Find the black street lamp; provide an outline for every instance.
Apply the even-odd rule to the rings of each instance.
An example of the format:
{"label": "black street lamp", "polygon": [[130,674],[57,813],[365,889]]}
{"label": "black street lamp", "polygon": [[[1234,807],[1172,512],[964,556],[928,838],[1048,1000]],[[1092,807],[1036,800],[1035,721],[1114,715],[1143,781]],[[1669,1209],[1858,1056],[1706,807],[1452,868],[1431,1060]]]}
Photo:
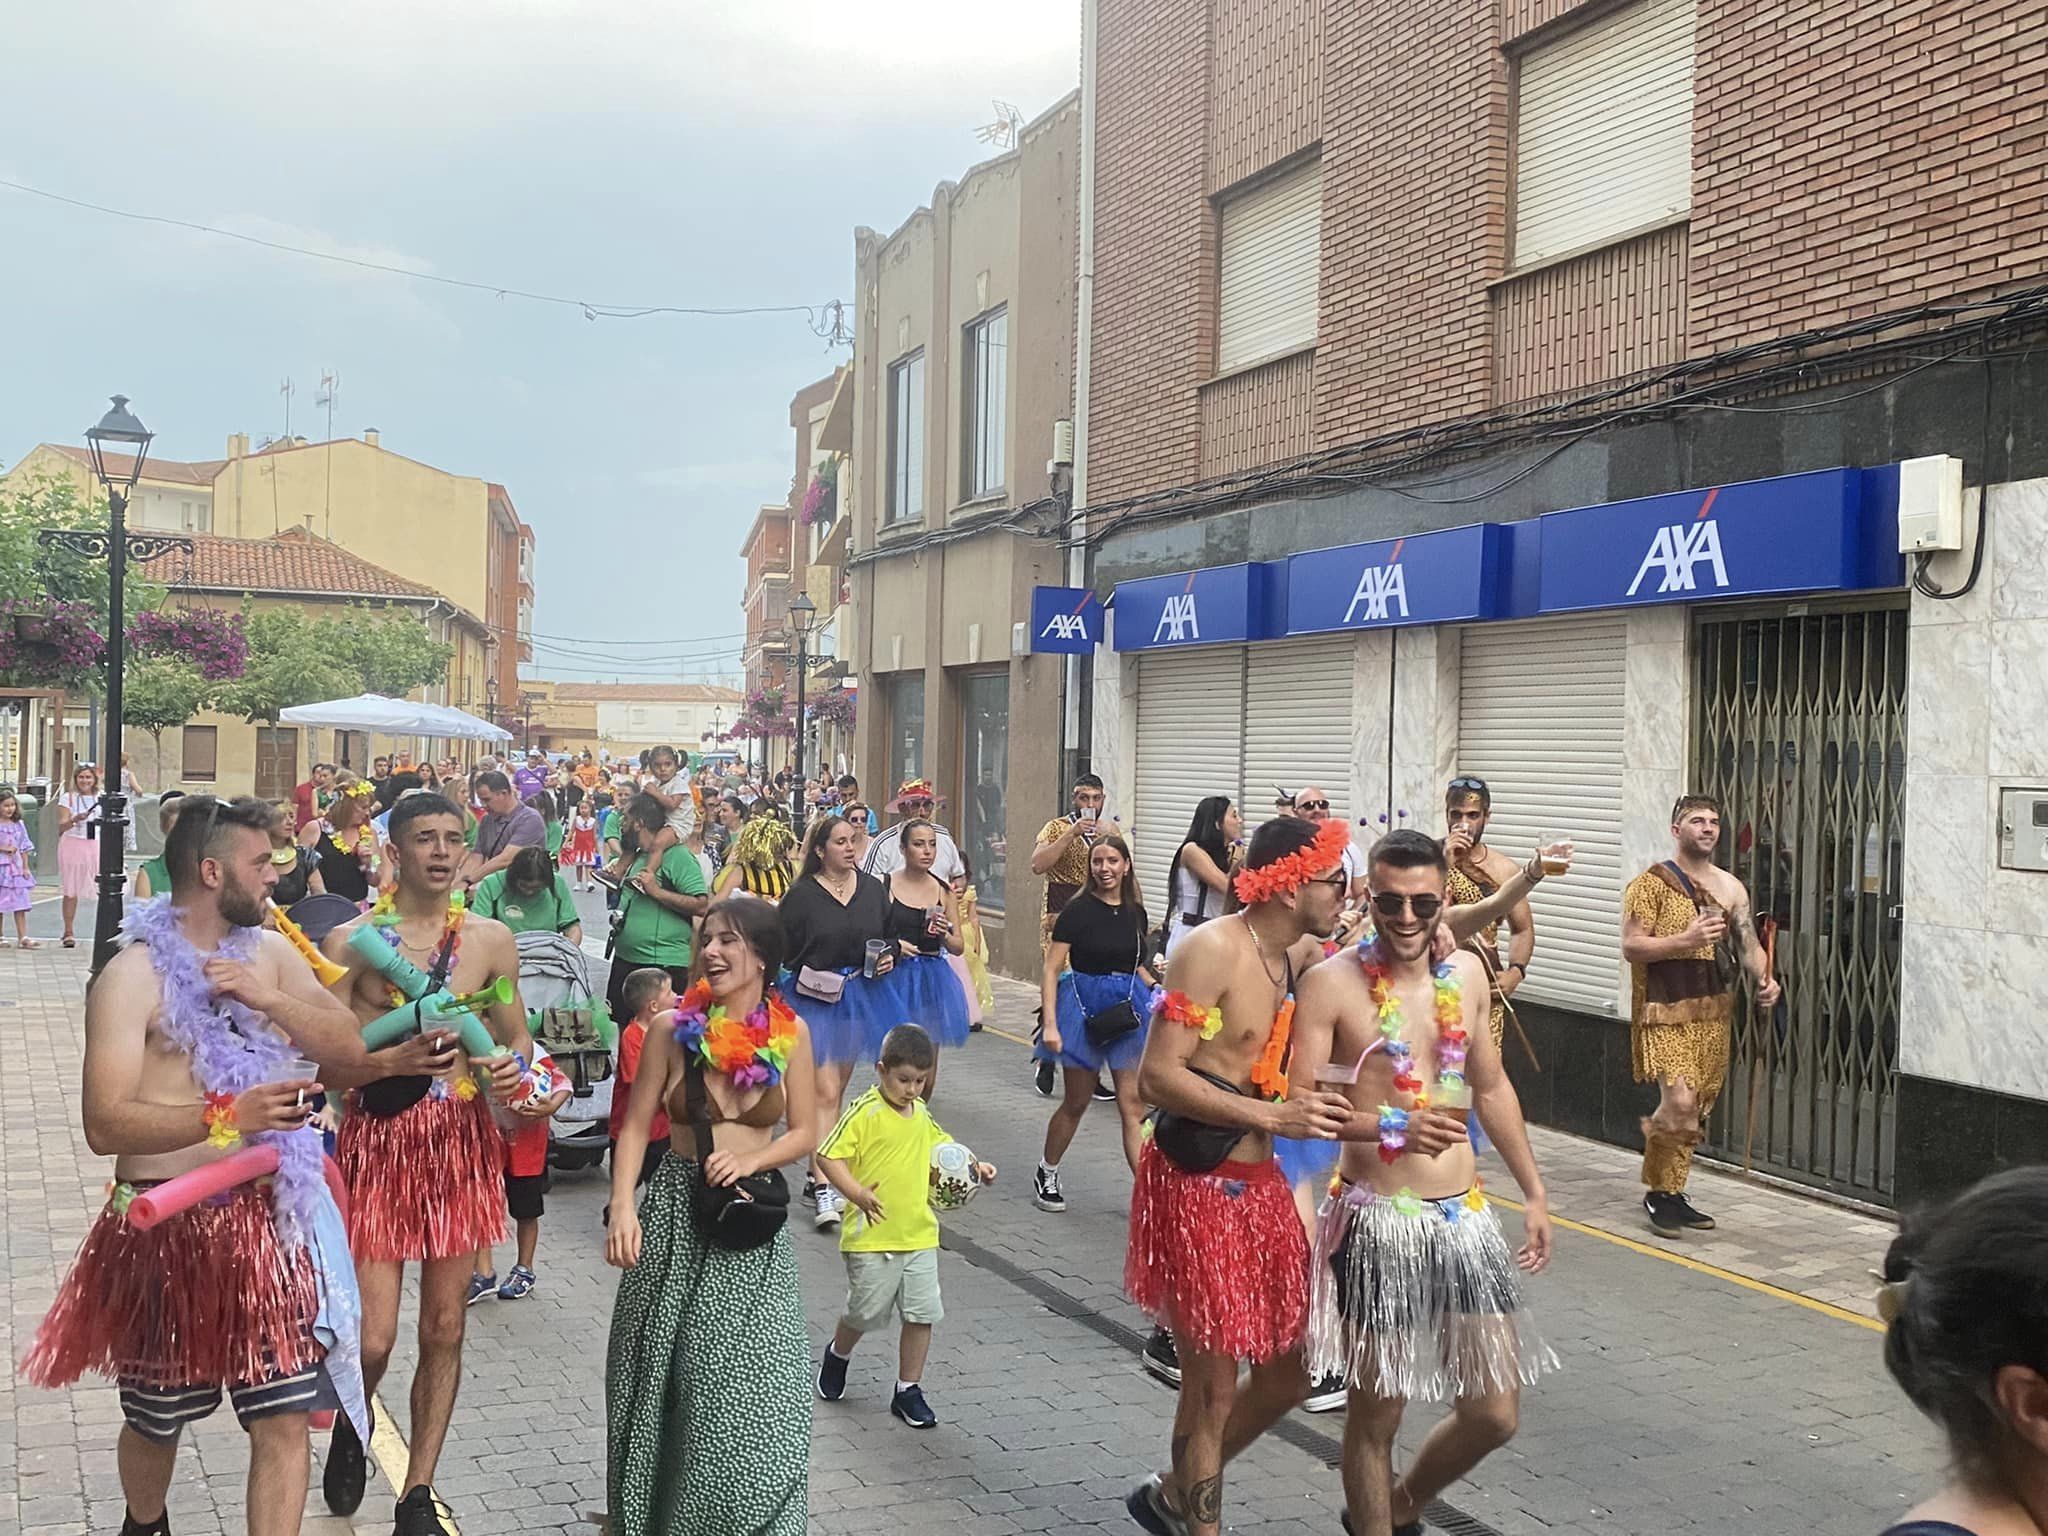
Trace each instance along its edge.
{"label": "black street lamp", "polygon": [[[123,915],[125,832],[129,820],[121,764],[123,734],[124,602],[126,567],[130,557],[145,563],[172,551],[193,552],[193,541],[184,537],[129,533],[125,523],[129,495],[140,478],[152,435],[128,409],[128,397],[114,394],[110,411],[86,435],[94,472],[109,494],[109,529],[43,529],[38,542],[89,558],[106,558],[109,566],[109,622],[106,651],[106,718],[101,783],[99,891],[91,972],[95,979],[113,955]],[[118,461],[122,451],[132,456],[126,466]]]}
{"label": "black street lamp", "polygon": [[530,752],[532,748],[532,736],[533,704],[542,697],[538,693],[522,691],[519,697],[519,703],[524,719],[524,731],[523,750]]}
{"label": "black street lamp", "polygon": [[498,704],[498,680],[494,674],[486,677],[484,687],[486,706],[486,716],[494,726],[500,723],[497,718]]}
{"label": "black street lamp", "polygon": [[795,646],[794,671],[796,689],[792,778],[793,825],[800,833],[804,825],[803,807],[805,786],[805,697],[807,672],[812,668],[831,664],[832,658],[807,656],[807,645],[816,620],[816,607],[806,593],[799,591],[788,603],[788,615]]}

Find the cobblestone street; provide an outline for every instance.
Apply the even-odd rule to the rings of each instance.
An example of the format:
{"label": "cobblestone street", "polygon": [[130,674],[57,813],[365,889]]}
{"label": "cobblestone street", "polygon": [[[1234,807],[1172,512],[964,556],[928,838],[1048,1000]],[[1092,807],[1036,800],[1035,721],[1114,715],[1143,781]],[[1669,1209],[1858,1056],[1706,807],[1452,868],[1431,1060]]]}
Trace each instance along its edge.
{"label": "cobblestone street", "polygon": [[[1562,1227],[1554,1269],[1532,1288],[1538,1321],[1566,1367],[1525,1397],[1520,1437],[1431,1513],[1435,1526],[1462,1536],[1797,1531],[1813,1536],[1868,1536],[1932,1485],[1941,1467],[1934,1440],[1883,1374],[1864,1278],[1887,1240],[1885,1223],[1731,1178],[1703,1172],[1694,1193],[1722,1230],[1679,1245],[1658,1245],[1639,1220],[1633,1158],[1616,1150],[1540,1131],[1536,1141]],[[1002,981],[991,1028],[946,1062],[934,1110],[945,1126],[1003,1169],[998,1187],[946,1222],[945,1307],[926,1384],[941,1425],[918,1434],[886,1414],[894,1344],[877,1338],[856,1359],[846,1400],[817,1407],[811,1489],[815,1532],[1131,1530],[1120,1501],[1133,1481],[1164,1458],[1172,1398],[1137,1367],[1142,1320],[1119,1294],[1128,1183],[1109,1106],[1097,1106],[1065,1162],[1070,1211],[1051,1217],[1028,1204],[1029,1179],[1049,1105],[1031,1091],[1027,1061],[1030,989]],[[587,1531],[604,1498],[603,1352],[616,1276],[600,1260],[602,1173],[558,1175],[541,1235],[538,1289],[526,1303],[486,1302],[470,1311],[466,1378],[439,1485],[463,1534]],[[76,1113],[82,987],[89,949],[0,953],[0,1025],[16,1043],[0,1095],[6,1149],[6,1346],[18,1358],[101,1198],[109,1170],[84,1147]],[[122,1515],[111,1450],[120,1419],[110,1386],[48,1394],[11,1381],[0,1414],[0,1530],[113,1533]],[[1278,1536],[1338,1530],[1337,1417],[1294,1416],[1231,1471],[1227,1493],[1232,1529]],[[239,1533],[246,1443],[224,1410],[192,1436],[169,1507],[178,1536]],[[796,1237],[814,1348],[844,1300],[842,1271],[831,1239],[811,1232],[805,1212]],[[410,1373],[408,1319],[384,1394],[378,1461],[395,1471]],[[391,1490],[375,1478],[355,1531],[388,1530]],[[348,1528],[318,1508],[307,1529],[329,1536]],[[1512,1189],[1495,1163],[1490,1186]],[[1417,1412],[1404,1443],[1429,1422]]]}

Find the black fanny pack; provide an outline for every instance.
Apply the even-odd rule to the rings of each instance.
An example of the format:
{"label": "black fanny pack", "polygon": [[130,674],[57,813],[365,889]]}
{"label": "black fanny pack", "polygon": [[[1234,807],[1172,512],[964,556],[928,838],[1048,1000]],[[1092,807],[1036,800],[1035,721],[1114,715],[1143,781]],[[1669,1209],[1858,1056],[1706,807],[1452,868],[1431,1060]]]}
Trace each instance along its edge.
{"label": "black fanny pack", "polygon": [[694,1134],[699,1163],[691,1182],[692,1217],[700,1234],[713,1246],[732,1251],[752,1250],[771,1241],[786,1223],[790,1198],[788,1183],[780,1170],[770,1170],[743,1177],[730,1186],[711,1186],[703,1171],[714,1147],[703,1063],[692,1054],[686,1063],[685,1098],[686,1119]]}
{"label": "black fanny pack", "polygon": [[[1207,1173],[1221,1165],[1248,1132],[1238,1127],[1214,1125],[1160,1108],[1153,1117],[1153,1139],[1161,1154],[1183,1171],[1191,1173]],[[1194,1075],[1226,1092],[1243,1096],[1244,1090],[1228,1080],[1200,1069],[1188,1068]]]}

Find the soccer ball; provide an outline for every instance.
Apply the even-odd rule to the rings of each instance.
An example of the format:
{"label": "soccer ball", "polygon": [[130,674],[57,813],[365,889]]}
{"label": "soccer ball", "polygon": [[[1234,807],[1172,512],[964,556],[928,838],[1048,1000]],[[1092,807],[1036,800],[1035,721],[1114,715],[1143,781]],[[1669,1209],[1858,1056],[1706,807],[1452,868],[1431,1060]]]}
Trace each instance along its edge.
{"label": "soccer ball", "polygon": [[946,1141],[933,1148],[931,1156],[931,1178],[930,1203],[937,1210],[957,1210],[968,1204],[982,1187],[977,1171],[977,1160],[969,1148],[957,1142]]}

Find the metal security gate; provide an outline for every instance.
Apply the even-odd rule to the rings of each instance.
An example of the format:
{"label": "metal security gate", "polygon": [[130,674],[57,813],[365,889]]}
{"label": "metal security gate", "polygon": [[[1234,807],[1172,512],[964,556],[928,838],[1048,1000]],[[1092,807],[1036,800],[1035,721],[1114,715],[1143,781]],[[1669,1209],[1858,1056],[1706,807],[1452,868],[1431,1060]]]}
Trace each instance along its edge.
{"label": "metal security gate", "polygon": [[1776,919],[1776,972],[1786,996],[1770,1016],[1745,1002],[1737,1010],[1728,1083],[1706,1129],[1709,1154],[1854,1198],[1892,1202],[1899,1009],[1907,629],[1904,606],[1829,609],[1816,603],[1808,611],[1757,616],[1703,614],[1695,627],[1699,668],[1691,782],[1725,806],[1721,859],[1746,883],[1756,914]]}

